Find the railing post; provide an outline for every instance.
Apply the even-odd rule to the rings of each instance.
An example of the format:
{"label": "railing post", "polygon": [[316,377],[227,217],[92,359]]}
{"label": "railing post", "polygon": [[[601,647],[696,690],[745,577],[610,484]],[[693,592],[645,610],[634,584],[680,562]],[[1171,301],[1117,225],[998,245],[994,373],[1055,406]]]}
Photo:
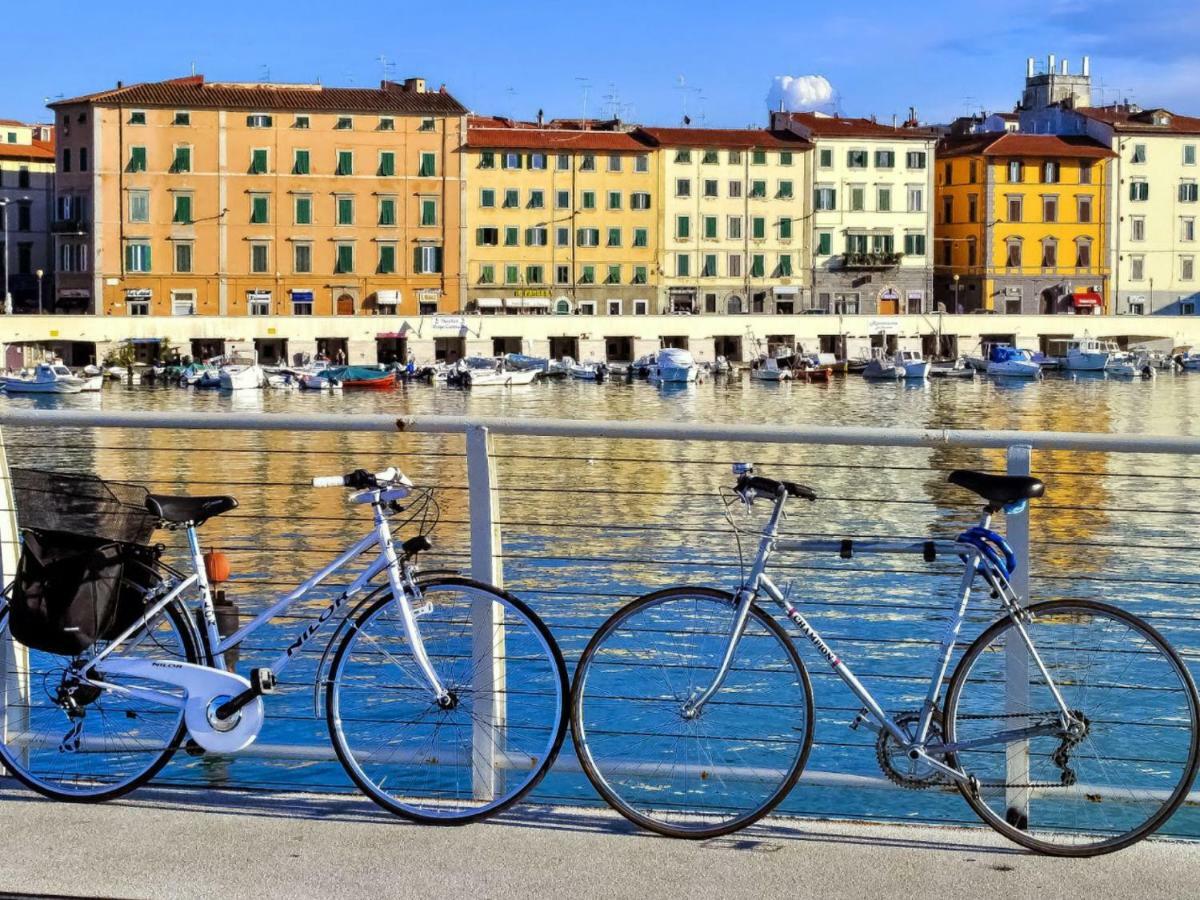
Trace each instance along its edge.
{"label": "railing post", "polygon": [[[18,732],[27,732],[29,699],[27,674],[28,670],[28,650],[10,638],[0,640],[0,727],[5,744],[9,743],[10,727],[15,727]],[[2,427],[0,430],[0,590],[8,586],[15,576],[18,554],[19,533],[17,523],[15,504]],[[15,721],[10,721],[9,690],[16,687]],[[10,679],[10,672],[17,672],[15,682]]]}
{"label": "railing post", "polygon": [[[1005,712],[1011,714],[1023,714],[1029,710],[1029,654],[1024,642],[1012,639],[1013,634],[1010,630],[1005,649]],[[1030,542],[1029,505],[1019,513],[1008,514],[1006,518],[1006,536],[1019,562],[1009,581],[1023,606],[1028,604],[1030,588]],[[1030,773],[1029,746],[1028,739],[1007,744],[1006,753],[1006,779],[1009,784],[1029,784]],[[1032,470],[1032,448],[1027,445],[1013,445],[1007,449],[1007,471],[1009,475],[1029,476]],[[1027,817],[1030,794],[1029,788],[1011,788],[1006,789],[1006,807],[1018,815]]]}
{"label": "railing post", "polygon": [[[476,799],[489,800],[498,793],[499,763],[506,713],[505,691],[504,608],[488,599],[477,599],[472,604],[473,707],[472,776]],[[486,427],[472,426],[467,429],[466,444],[471,547],[471,575],[478,581],[502,587],[503,579],[495,468],[489,431]]]}

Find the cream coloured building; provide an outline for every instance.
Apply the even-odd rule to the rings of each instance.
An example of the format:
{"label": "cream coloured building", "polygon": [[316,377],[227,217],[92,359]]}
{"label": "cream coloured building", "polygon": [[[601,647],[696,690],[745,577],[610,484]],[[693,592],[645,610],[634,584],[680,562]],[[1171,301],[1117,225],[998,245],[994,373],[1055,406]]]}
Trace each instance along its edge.
{"label": "cream coloured building", "polygon": [[840,314],[919,312],[932,311],[933,239],[932,199],[936,134],[910,124],[891,128],[868,119],[835,117],[819,113],[774,113],[771,119],[776,130],[788,130],[813,143],[811,240],[813,248],[813,309]]}
{"label": "cream coloured building", "polygon": [[[44,311],[52,309],[54,260],[51,233],[55,157],[52,127],[43,125],[31,125],[12,120],[0,120],[0,223],[7,219],[5,230],[0,231],[0,272],[7,265],[8,287],[15,311],[37,311],[40,292]],[[4,304],[3,287],[0,281],[0,310]]]}

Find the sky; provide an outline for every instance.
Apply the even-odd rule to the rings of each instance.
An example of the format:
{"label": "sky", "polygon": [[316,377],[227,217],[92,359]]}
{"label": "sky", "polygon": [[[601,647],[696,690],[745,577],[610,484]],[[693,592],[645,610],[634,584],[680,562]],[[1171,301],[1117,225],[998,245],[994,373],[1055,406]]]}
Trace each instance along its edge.
{"label": "sky", "polygon": [[9,0],[5,18],[5,59],[0,71],[0,118],[45,121],[45,102],[127,83],[199,73],[214,81],[317,81],[329,85],[376,86],[382,77],[424,76],[434,88],[443,83],[471,111],[532,119],[541,108],[548,118],[618,113],[627,121],[673,126],[689,115],[693,125],[732,127],[765,124],[768,95],[777,77],[822,76],[833,90],[823,108],[889,121],[915,107],[922,122],[944,122],[971,112],[1012,109],[1023,87],[1026,57],[1067,56],[1076,72],[1082,55],[1091,55],[1095,102],[1124,99],[1200,116],[1200,52],[1194,39],[1195,0],[1130,3],[1126,0],[922,0],[917,4],[862,0],[852,3],[606,0],[584,4],[561,0],[446,0],[432,4],[315,0],[205,0],[196,4],[118,4],[109,0]]}

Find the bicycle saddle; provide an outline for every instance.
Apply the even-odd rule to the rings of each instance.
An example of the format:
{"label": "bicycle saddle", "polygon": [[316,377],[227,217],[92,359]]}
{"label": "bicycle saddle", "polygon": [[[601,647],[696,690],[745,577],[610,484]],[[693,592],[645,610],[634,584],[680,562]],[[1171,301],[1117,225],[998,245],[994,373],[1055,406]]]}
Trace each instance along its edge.
{"label": "bicycle saddle", "polygon": [[198,525],[211,518],[238,507],[238,501],[230,496],[175,496],[150,494],[146,499],[146,507],[149,513],[166,522],[176,524],[190,523]]}
{"label": "bicycle saddle", "polygon": [[954,470],[948,477],[948,482],[970,490],[989,502],[993,506],[1000,507],[1023,500],[1038,498],[1044,496],[1045,484],[1039,479],[1028,476],[1002,476],[968,470]]}

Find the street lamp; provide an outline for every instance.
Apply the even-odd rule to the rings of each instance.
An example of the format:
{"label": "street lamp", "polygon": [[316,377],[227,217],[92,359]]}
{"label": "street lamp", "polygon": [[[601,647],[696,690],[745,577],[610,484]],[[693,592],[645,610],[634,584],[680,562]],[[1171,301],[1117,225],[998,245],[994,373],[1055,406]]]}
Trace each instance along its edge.
{"label": "street lamp", "polygon": [[954,313],[961,312],[960,295],[961,286],[960,283],[961,278],[960,274],[956,273],[953,276],[953,282],[955,301]]}
{"label": "street lamp", "polygon": [[3,258],[4,280],[3,301],[4,313],[11,315],[13,310],[11,295],[9,289],[9,250],[8,217],[7,209],[10,202],[8,199],[0,199],[0,213],[2,213],[3,223],[4,251]]}
{"label": "street lamp", "polygon": [[40,316],[43,312],[43,282],[44,270],[40,268],[36,270],[36,274],[38,285],[38,313]]}

